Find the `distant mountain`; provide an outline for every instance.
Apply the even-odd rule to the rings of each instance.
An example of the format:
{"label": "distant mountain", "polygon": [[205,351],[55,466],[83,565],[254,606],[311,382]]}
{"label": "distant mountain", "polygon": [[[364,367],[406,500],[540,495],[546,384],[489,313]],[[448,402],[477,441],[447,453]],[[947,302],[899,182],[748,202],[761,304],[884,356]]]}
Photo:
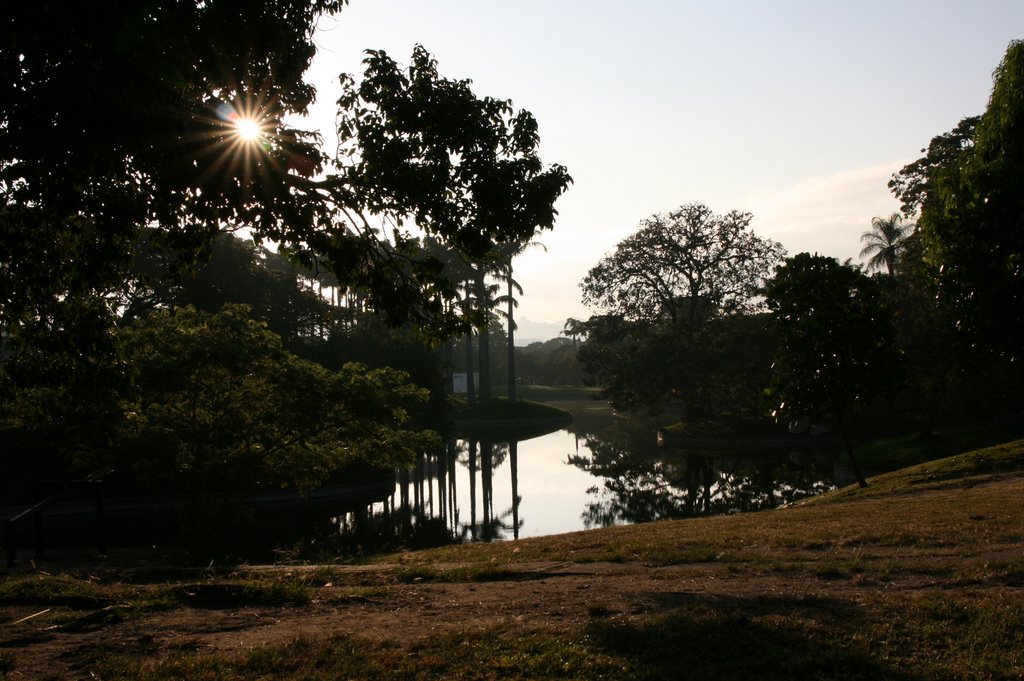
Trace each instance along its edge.
{"label": "distant mountain", "polygon": [[526,318],[516,318],[517,329],[515,333],[515,345],[518,347],[523,347],[534,342],[543,342],[560,336],[565,325],[557,323],[543,323],[533,322]]}

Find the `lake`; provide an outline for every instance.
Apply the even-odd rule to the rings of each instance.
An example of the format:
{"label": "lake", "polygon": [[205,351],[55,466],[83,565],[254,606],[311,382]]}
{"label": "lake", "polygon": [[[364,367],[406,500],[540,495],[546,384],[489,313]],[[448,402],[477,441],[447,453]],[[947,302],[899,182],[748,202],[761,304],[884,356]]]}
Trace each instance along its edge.
{"label": "lake", "polygon": [[[219,542],[224,556],[240,560],[325,560],[407,548],[422,548],[459,542],[509,540],[563,533],[613,525],[768,509],[834,488],[836,470],[830,453],[797,438],[735,452],[720,446],[706,452],[658,446],[657,429],[679,420],[670,414],[659,419],[618,416],[603,402],[585,401],[555,404],[573,414],[572,424],[532,430],[516,439],[480,431],[451,440],[438,450],[422,457],[410,470],[344,483],[343,494],[333,494],[330,488],[302,495],[294,491],[263,492],[259,503],[233,512],[239,522]],[[106,508],[109,540],[113,546],[179,546],[183,507],[168,502],[162,505],[153,500],[109,499]],[[90,502],[82,501],[54,507],[47,512],[47,541],[52,547],[91,541],[95,513]],[[28,548],[31,528],[25,525],[19,543]]]}
{"label": "lake", "polygon": [[417,548],[462,541],[493,541],[543,536],[612,525],[767,509],[835,488],[832,454],[802,445],[755,452],[691,452],[658,446],[656,429],[679,419],[670,416],[659,419],[617,416],[602,402],[558,404],[574,414],[573,424],[521,440],[488,437],[485,431],[450,441],[442,450],[422,458],[412,470],[400,473],[393,495],[368,507],[333,517],[313,542],[326,552],[357,553],[407,546]]}

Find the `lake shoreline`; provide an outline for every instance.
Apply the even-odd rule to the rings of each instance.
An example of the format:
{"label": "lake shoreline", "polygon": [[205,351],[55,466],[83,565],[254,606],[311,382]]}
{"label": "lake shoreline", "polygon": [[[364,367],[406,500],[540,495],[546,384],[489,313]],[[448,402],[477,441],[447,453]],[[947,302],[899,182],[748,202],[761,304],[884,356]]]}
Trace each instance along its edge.
{"label": "lake shoreline", "polygon": [[751,677],[794,678],[968,678],[983,672],[995,678],[1014,678],[1024,672],[1019,645],[1024,612],[1024,564],[1019,542],[1024,533],[1024,440],[879,476],[866,491],[851,487],[774,511],[615,527],[533,539],[392,554],[367,563],[188,568],[109,561],[46,565],[46,571],[8,570],[0,580],[0,659],[10,678],[61,678],[87,669],[107,679],[138,678],[157,681],[222,670],[216,678],[248,679],[271,673],[280,679],[347,677],[398,679],[424,674],[456,679],[478,678],[482,668],[493,678],[671,679],[682,669],[727,679]]}

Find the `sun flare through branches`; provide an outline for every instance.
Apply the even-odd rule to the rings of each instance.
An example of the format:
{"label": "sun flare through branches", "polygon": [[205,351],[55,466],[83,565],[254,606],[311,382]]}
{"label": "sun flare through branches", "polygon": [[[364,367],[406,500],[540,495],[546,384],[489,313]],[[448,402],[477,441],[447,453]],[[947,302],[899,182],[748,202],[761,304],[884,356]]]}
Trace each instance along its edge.
{"label": "sun flare through branches", "polygon": [[233,122],[235,128],[235,132],[242,141],[249,142],[253,142],[257,140],[261,137],[263,131],[259,122],[252,118],[238,116]]}

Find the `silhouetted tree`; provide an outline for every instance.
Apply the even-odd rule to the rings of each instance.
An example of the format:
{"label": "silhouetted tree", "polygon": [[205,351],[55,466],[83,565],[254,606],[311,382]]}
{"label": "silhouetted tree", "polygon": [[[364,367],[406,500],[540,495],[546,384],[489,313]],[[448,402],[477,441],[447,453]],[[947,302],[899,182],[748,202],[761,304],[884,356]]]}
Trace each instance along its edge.
{"label": "silhouetted tree", "polygon": [[926,157],[903,169],[891,185],[906,205],[921,207],[918,224],[925,247],[925,256],[936,268],[939,295],[948,300],[964,339],[974,347],[1018,360],[1024,347],[1024,219],[1024,194],[1019,190],[1024,182],[1024,41],[1013,41],[995,72],[993,89],[986,112],[978,119],[965,119],[954,132],[934,139]]}
{"label": "silhouetted tree", "polygon": [[890,277],[894,274],[897,262],[902,252],[905,240],[913,232],[914,224],[905,222],[903,216],[898,213],[894,213],[887,218],[876,217],[871,220],[872,229],[862,234],[860,241],[864,246],[859,254],[861,258],[868,257],[867,267],[868,271],[881,270],[884,266]]}
{"label": "silhouetted tree", "polygon": [[123,350],[136,375],[128,416],[119,429],[123,465],[134,471],[141,481],[161,492],[180,488],[191,496],[190,527],[195,548],[208,548],[203,533],[216,522],[227,496],[257,488],[306,487],[318,484],[343,465],[361,462],[384,467],[410,463],[421,448],[434,444],[434,434],[407,426],[409,407],[426,399],[426,392],[407,383],[407,375],[390,369],[367,370],[365,366],[350,363],[335,373],[285,351],[279,337],[249,318],[246,306],[228,305],[218,314],[203,313],[189,307],[154,312],[122,331]]}
{"label": "silhouetted tree", "polygon": [[[403,69],[383,51],[367,51],[365,75],[358,84],[352,77],[343,77],[338,127],[342,156],[338,180],[345,192],[346,206],[363,211],[395,216],[398,227],[391,232],[396,253],[409,253],[413,239],[400,228],[408,219],[430,235],[439,236],[472,262],[486,258],[493,244],[514,243],[555,224],[554,203],[572,181],[563,165],[544,166],[538,155],[539,138],[536,120],[525,110],[514,112],[510,101],[475,96],[468,80],[452,80],[439,76],[436,62],[422,46],[415,46],[409,68]],[[417,288],[371,287],[372,303],[395,302],[399,309],[424,309],[438,319],[444,310],[439,297],[454,297],[455,283],[442,280],[438,262],[429,260],[412,271]],[[365,234],[373,231],[368,222],[352,221]]]}
{"label": "silhouetted tree", "polygon": [[772,328],[778,340],[774,369],[773,390],[777,405],[775,412],[777,417],[821,416],[830,414],[836,418],[858,482],[862,487],[868,485],[850,446],[846,417],[849,410],[894,386],[898,357],[892,347],[893,332],[891,314],[882,301],[877,283],[857,269],[840,263],[833,258],[802,253],[786,260],[766,287],[766,300],[772,315]]}
{"label": "silhouetted tree", "polygon": [[[119,360],[109,339],[135,243],[144,227],[151,242],[188,266],[206,257],[217,233],[248,228],[256,240],[272,240],[309,268],[321,264],[395,324],[409,319],[450,329],[453,287],[436,259],[422,257],[416,241],[398,228],[389,236],[372,227],[369,214],[382,215],[399,226],[408,220],[463,251],[482,254],[495,242],[509,242],[554,225],[554,202],[571,181],[564,168],[540,163],[536,120],[507,101],[476,97],[466,82],[441,78],[425,49],[417,48],[408,73],[380,52],[370,53],[362,83],[345,76],[338,120],[344,154],[330,160],[320,148],[319,136],[285,123],[306,112],[316,93],[302,78],[315,53],[313,34],[318,16],[339,11],[345,1],[265,0],[242,4],[223,0],[178,3],[11,6],[0,29],[0,95],[0,194],[0,324],[7,361],[0,379],[6,400],[48,392],[47,404],[97,404],[94,385],[114,386]],[[239,117],[260,128],[255,139],[240,135]]]}
{"label": "silhouetted tree", "polygon": [[656,215],[642,223],[639,230],[619,243],[614,250],[589,271],[582,284],[584,302],[604,309],[607,313],[591,317],[584,326],[587,339],[578,352],[581,365],[607,393],[618,409],[657,408],[667,399],[683,399],[693,417],[710,411],[713,401],[708,326],[725,317],[757,310],[760,287],[785,252],[779,243],[756,236],[750,229],[751,214],[734,211],[720,216],[702,204],[688,204],[670,213]]}
{"label": "silhouetted tree", "polygon": [[623,240],[590,271],[581,284],[584,302],[629,319],[651,321],[668,319],[674,323],[685,323],[692,327],[717,314],[749,310],[755,307],[758,288],[785,251],[779,243],[756,236],[750,229],[752,214],[735,211],[720,216],[701,204],[688,204],[668,213],[655,215],[642,222],[637,232]]}

